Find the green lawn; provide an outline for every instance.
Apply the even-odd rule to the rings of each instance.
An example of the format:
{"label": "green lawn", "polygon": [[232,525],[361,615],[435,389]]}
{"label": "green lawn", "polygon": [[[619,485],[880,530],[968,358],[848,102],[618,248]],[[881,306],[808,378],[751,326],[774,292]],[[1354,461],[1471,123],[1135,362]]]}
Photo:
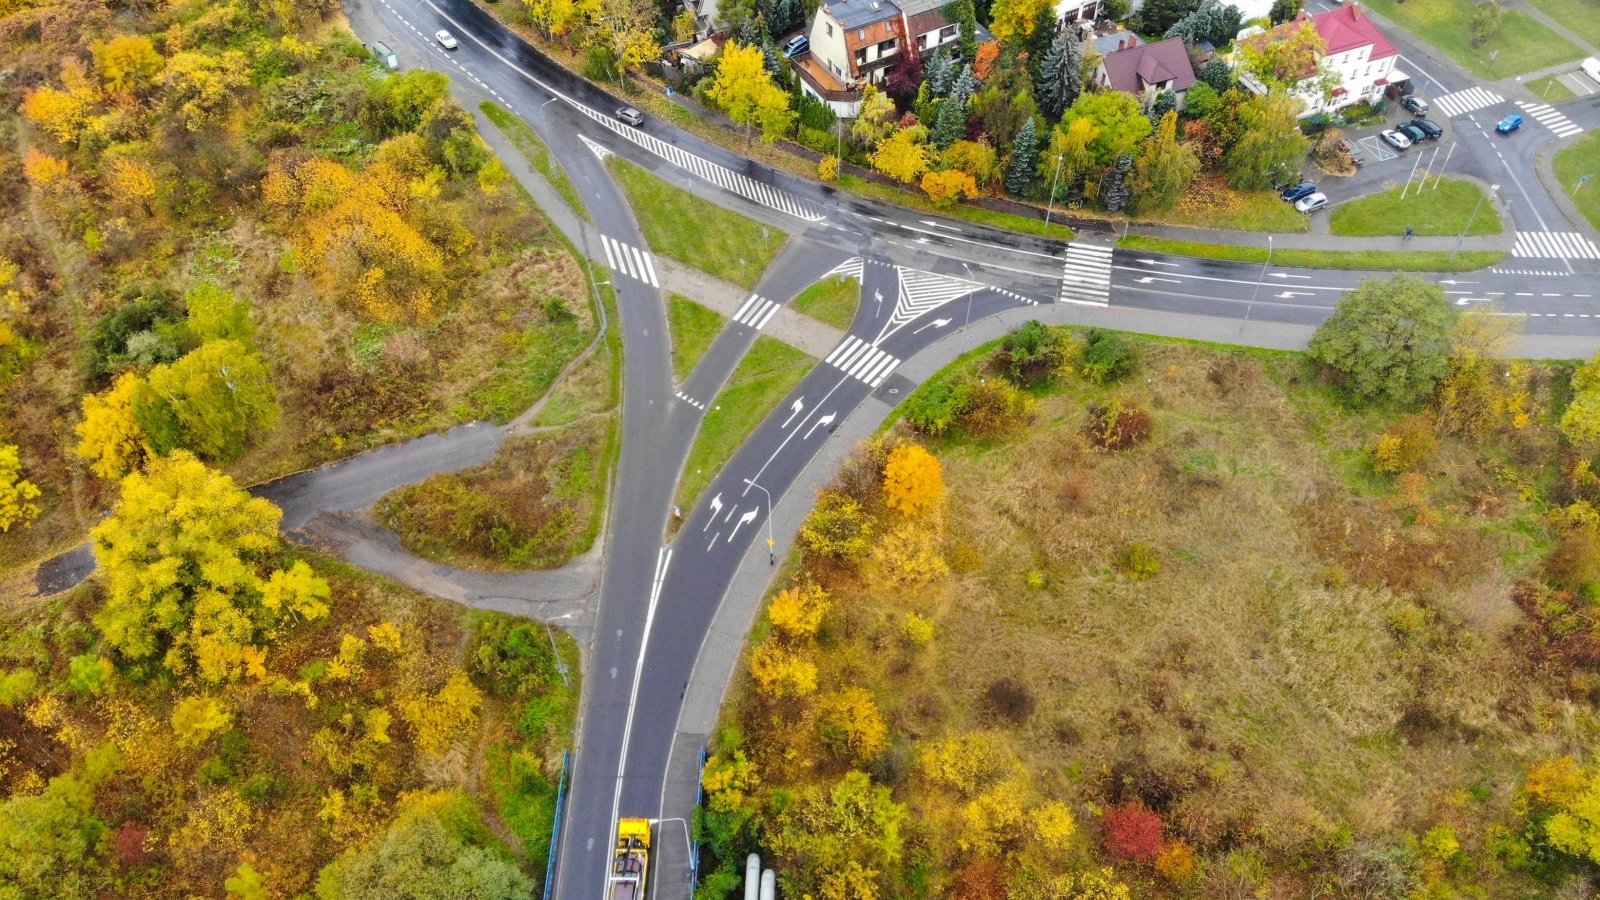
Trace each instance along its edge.
{"label": "green lawn", "polygon": [[629,201],[651,250],[750,289],[788,238],[785,232],[757,222],[674,187],[623,159],[608,160]]}
{"label": "green lawn", "polygon": [[772,338],[764,336],[758,338],[726,385],[708,407],[678,485],[677,502],[682,509],[688,510],[745,439],[775,406],[814,367],[815,359]]}
{"label": "green lawn", "polygon": [[793,304],[795,310],[841,329],[848,329],[856,311],[860,297],[860,283],[853,278],[841,276],[826,278],[810,286],[797,297]]}
{"label": "green lawn", "polygon": [[1179,209],[1158,218],[1168,224],[1209,229],[1285,233],[1302,233],[1308,230],[1308,217],[1294,209],[1293,204],[1283,201],[1276,191],[1231,192],[1230,201],[1193,209]]}
{"label": "green lawn", "polygon": [[[1490,80],[1501,80],[1585,56],[1580,48],[1547,28],[1521,9],[1506,9],[1501,31],[1481,48],[1470,47],[1468,25],[1473,9],[1473,0],[1367,0],[1367,5],[1475,73]],[[1579,19],[1592,18],[1594,14],[1591,0],[1554,0],[1560,4],[1570,4],[1586,11]]]}
{"label": "green lawn", "polygon": [[1043,220],[958,203],[946,208],[937,207],[923,194],[909,187],[903,189],[892,187],[852,175],[841,175],[837,183],[839,187],[852,193],[920,211],[963,220],[1000,229],[1070,241],[1074,236],[1073,229],[1054,220],[1047,227]]}
{"label": "green lawn", "polygon": [[[1471,271],[1498,263],[1506,254],[1500,251],[1465,251],[1458,253],[1452,262],[1448,251],[1354,251],[1280,250],[1272,252],[1272,261],[1287,267],[1384,270],[1389,271]],[[1251,246],[1222,245],[1139,236],[1120,238],[1117,246],[1128,249],[1140,249],[1203,258],[1259,263],[1266,262],[1268,249]]]}
{"label": "green lawn", "polygon": [[[1419,236],[1455,236],[1470,222],[1467,233],[1473,235],[1500,234],[1502,226],[1498,213],[1492,203],[1485,202],[1486,194],[1474,183],[1455,179],[1429,180],[1424,187],[1398,188],[1367,196],[1339,205],[1329,213],[1329,224],[1332,234],[1350,236],[1386,236],[1403,235],[1406,227],[1411,226]],[[1406,192],[1406,199],[1401,199],[1402,190]]]}
{"label": "green lawn", "polygon": [[1557,76],[1552,75],[1543,77],[1527,83],[1528,89],[1544,102],[1555,104],[1571,99],[1577,95]]}
{"label": "green lawn", "polygon": [[669,293],[667,309],[671,338],[674,378],[682,384],[723,326],[725,318],[716,312],[688,298],[674,293]]}
{"label": "green lawn", "polygon": [[534,130],[523,121],[499,106],[489,101],[483,101],[479,108],[505,135],[537,171],[541,173],[573,211],[584,220],[590,220],[586,208],[563,168],[551,156],[547,146]]}
{"label": "green lawn", "polygon": [[[1580,210],[1593,226],[1600,228],[1600,182],[1600,144],[1600,134],[1589,133],[1572,146],[1558,153],[1554,159],[1553,167],[1558,180]],[[1589,176],[1588,181],[1579,187],[1580,178]]]}
{"label": "green lawn", "polygon": [[1561,25],[1596,47],[1600,47],[1600,9],[1593,0],[1529,0],[1530,5],[1536,7]]}

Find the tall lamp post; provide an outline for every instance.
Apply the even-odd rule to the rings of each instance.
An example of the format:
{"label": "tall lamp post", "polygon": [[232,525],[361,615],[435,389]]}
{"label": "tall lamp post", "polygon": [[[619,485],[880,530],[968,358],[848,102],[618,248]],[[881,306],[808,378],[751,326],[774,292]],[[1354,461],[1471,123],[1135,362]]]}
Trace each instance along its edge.
{"label": "tall lamp post", "polygon": [[669,822],[678,822],[683,828],[686,841],[686,852],[691,857],[689,861],[692,875],[697,868],[697,861],[693,859],[694,845],[690,835],[688,822],[684,818],[678,817],[668,817],[648,820],[653,827]]}
{"label": "tall lamp post", "polygon": [[1459,236],[1457,243],[1450,253],[1449,260],[1453,261],[1458,253],[1466,235],[1474,221],[1483,203],[1488,196],[1495,195],[1500,185],[1491,184],[1487,194],[1481,194]]}
{"label": "tall lamp post", "polygon": [[1264,279],[1271,257],[1273,250],[1273,236],[1268,234],[1269,249],[1256,285],[1252,293],[1251,304],[1257,299],[1260,287]]}
{"label": "tall lamp post", "polygon": [[1051,184],[1050,194],[1047,205],[1047,214],[1045,222],[1047,232],[1053,210],[1053,202],[1059,177],[1059,173],[1064,155],[1057,153],[1057,162]]}
{"label": "tall lamp post", "polygon": [[[970,324],[970,320],[973,298],[976,292],[975,290],[968,293],[968,302],[966,306],[966,312],[965,319],[962,330],[965,331]],[[964,260],[960,263],[969,277],[969,281],[977,283],[969,266]]]}
{"label": "tall lamp post", "polygon": [[773,536],[772,519],[772,500],[770,492],[764,487],[749,479],[745,479],[745,484],[760,490],[767,496],[767,511],[768,537],[767,541],[769,549],[769,565],[775,566],[775,541]]}

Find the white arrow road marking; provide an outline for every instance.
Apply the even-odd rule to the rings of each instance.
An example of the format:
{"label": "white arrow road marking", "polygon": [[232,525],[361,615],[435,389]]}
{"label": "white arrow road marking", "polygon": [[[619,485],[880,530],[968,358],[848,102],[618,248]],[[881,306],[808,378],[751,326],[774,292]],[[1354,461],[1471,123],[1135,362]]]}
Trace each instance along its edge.
{"label": "white arrow road marking", "polygon": [[754,521],[759,511],[758,509],[752,509],[739,519],[730,535],[730,544],[736,535],[739,528]]}
{"label": "white arrow road marking", "polygon": [[930,227],[941,228],[951,231],[959,231],[959,229],[928,220],[918,220],[923,224],[930,226]]}
{"label": "white arrow road marking", "polygon": [[1441,280],[1437,283],[1450,285],[1479,284],[1479,282],[1473,281],[1460,281],[1452,279],[1448,280]]}
{"label": "white arrow road marking", "polygon": [[1311,276],[1289,274],[1287,273],[1273,272],[1275,273],[1270,273],[1269,277],[1274,277],[1282,279],[1288,279],[1292,278],[1296,279],[1309,280]]}
{"label": "white arrow road marking", "polygon": [[918,334],[929,328],[941,328],[949,324],[953,320],[947,319],[936,319],[931,322],[919,328],[912,332],[913,335]]}
{"label": "white arrow road marking", "polygon": [[1278,298],[1283,299],[1290,299],[1296,296],[1314,296],[1314,294],[1307,292],[1284,291],[1274,295]]}
{"label": "white arrow road marking", "polygon": [[804,408],[803,398],[797,398],[791,406],[791,415],[785,421],[781,427],[786,429],[793,420]]}
{"label": "white arrow road marking", "polygon": [[1150,276],[1147,276],[1136,279],[1138,283],[1147,284],[1159,282],[1182,283],[1181,279],[1173,279]]}
{"label": "white arrow road marking", "polygon": [[1147,265],[1157,265],[1175,267],[1181,267],[1181,264],[1170,262],[1162,261],[1146,258],[1142,258],[1135,260],[1138,262]]}
{"label": "white arrow road marking", "polygon": [[835,419],[836,413],[830,413],[821,417],[812,424],[811,428],[807,430],[805,437],[808,440],[817,427],[830,425]]}
{"label": "white arrow road marking", "polygon": [[722,508],[721,496],[720,492],[710,500],[709,505],[711,510],[711,514],[706,524],[702,529],[703,532],[709,528],[710,524],[714,524],[716,515]]}

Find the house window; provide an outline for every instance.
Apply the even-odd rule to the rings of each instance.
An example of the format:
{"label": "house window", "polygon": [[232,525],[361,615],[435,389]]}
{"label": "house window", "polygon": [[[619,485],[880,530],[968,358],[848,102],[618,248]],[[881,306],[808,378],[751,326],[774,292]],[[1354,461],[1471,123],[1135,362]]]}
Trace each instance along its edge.
{"label": "house window", "polygon": [[926,49],[928,45],[929,36],[928,34],[924,34],[918,36],[918,45],[920,49]]}
{"label": "house window", "polygon": [[892,39],[878,43],[877,50],[879,56],[885,55],[895,50],[896,42]]}
{"label": "house window", "polygon": [[866,38],[866,29],[858,29],[858,40],[864,41]]}
{"label": "house window", "polygon": [[858,65],[865,62],[866,54],[865,49],[858,49],[855,53],[855,60]]}
{"label": "house window", "polygon": [[832,37],[833,33],[832,23],[825,23],[826,32],[827,36]]}
{"label": "house window", "polygon": [[941,29],[939,33],[939,38],[941,43],[949,40],[955,37],[958,29],[958,25],[948,25]]}

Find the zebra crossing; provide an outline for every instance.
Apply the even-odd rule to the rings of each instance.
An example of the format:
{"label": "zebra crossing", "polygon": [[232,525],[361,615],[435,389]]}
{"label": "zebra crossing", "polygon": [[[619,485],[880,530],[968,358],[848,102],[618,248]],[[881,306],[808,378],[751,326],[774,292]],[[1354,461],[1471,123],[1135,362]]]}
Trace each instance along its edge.
{"label": "zebra crossing", "polygon": [[1513,257],[1536,258],[1582,259],[1600,259],[1600,249],[1590,240],[1579,233],[1565,232],[1528,232],[1518,231],[1511,253]]}
{"label": "zebra crossing", "polygon": [[610,267],[619,274],[624,274],[658,289],[660,285],[649,251],[643,251],[602,234],[601,241]]}
{"label": "zebra crossing", "polygon": [[755,203],[810,222],[822,222],[825,218],[823,208],[818,204],[762,183],[661,140],[638,128],[626,125],[613,117],[574,101],[568,100],[574,108],[619,136],[674,165]]}
{"label": "zebra crossing", "polygon": [[1528,114],[1553,131],[1557,137],[1567,137],[1581,133],[1584,129],[1573,122],[1565,115],[1548,104],[1540,103],[1531,103],[1518,101],[1517,105]]}
{"label": "zebra crossing", "polygon": [[1074,242],[1067,245],[1058,301],[1098,306],[1108,306],[1109,300],[1113,247]]}
{"label": "zebra crossing", "polygon": [[692,398],[680,390],[675,392],[675,396],[679,399],[700,410],[704,411],[706,407],[706,401],[699,401]]}
{"label": "zebra crossing", "polygon": [[1490,271],[1496,274],[1544,277],[1567,277],[1573,273],[1565,271],[1557,271],[1535,270],[1495,266],[1490,268]]}
{"label": "zebra crossing", "polygon": [[1445,117],[1455,117],[1503,102],[1504,98],[1500,95],[1479,87],[1473,87],[1432,98],[1430,102],[1431,106],[1443,113]]}
{"label": "zebra crossing", "polygon": [[900,364],[901,360],[852,335],[847,337],[824,361],[853,378],[875,388]]}
{"label": "zebra crossing", "polygon": [[779,309],[779,305],[757,295],[753,293],[734,315],[734,321],[758,331],[771,319]]}

